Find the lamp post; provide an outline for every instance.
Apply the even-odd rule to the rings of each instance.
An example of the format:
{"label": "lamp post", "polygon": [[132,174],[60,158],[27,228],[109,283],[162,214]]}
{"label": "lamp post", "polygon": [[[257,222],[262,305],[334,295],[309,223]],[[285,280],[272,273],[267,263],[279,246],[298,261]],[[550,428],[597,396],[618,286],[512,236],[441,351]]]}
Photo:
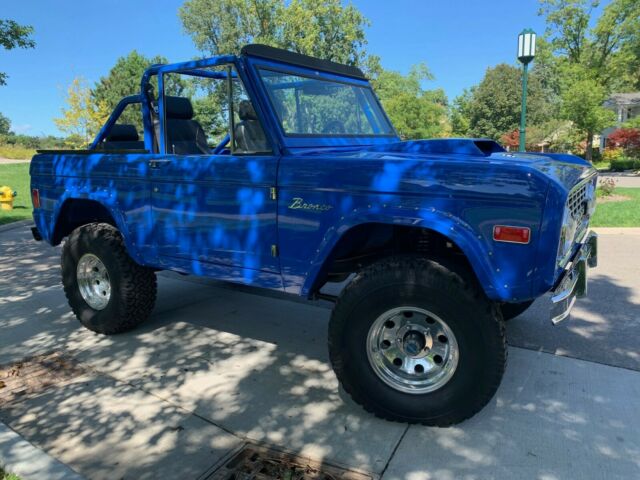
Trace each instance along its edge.
{"label": "lamp post", "polygon": [[526,102],[527,92],[528,64],[534,59],[535,53],[535,49],[536,33],[531,29],[524,29],[518,36],[518,59],[523,65],[522,88],[522,101],[519,142],[519,151],[525,152],[526,122]]}

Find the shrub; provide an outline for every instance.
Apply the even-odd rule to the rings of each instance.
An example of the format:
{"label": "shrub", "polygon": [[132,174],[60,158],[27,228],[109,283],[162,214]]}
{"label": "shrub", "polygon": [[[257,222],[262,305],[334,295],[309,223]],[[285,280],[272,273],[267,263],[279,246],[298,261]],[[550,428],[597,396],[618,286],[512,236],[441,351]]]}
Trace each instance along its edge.
{"label": "shrub", "polygon": [[611,161],[611,170],[616,171],[632,170],[636,169],[640,169],[640,159],[636,158],[624,158]]}
{"label": "shrub", "polygon": [[624,153],[622,148],[606,148],[602,156],[602,160],[606,162],[610,162],[615,160],[619,160],[623,158],[624,158]]}
{"label": "shrub", "polygon": [[640,148],[640,129],[630,128],[621,128],[612,132],[608,137],[608,142],[614,147],[619,147],[626,150],[631,149]]}
{"label": "shrub", "polygon": [[598,190],[599,196],[609,196],[613,194],[617,183],[615,179],[611,178],[607,178],[600,181]]}

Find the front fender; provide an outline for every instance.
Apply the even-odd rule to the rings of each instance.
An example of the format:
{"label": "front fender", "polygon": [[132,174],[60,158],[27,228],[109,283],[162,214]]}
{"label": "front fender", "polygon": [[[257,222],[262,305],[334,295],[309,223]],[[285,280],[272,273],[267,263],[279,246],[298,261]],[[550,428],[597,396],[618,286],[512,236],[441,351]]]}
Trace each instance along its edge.
{"label": "front fender", "polygon": [[433,207],[423,208],[418,207],[398,208],[383,205],[377,207],[369,206],[361,210],[355,209],[350,216],[342,216],[336,226],[328,229],[320,244],[315,256],[311,263],[309,271],[301,291],[302,295],[309,295],[326,261],[331,257],[331,253],[341,238],[351,229],[357,226],[369,223],[400,225],[416,228],[423,228],[435,231],[454,242],[469,260],[475,274],[488,297],[497,300],[503,300],[511,297],[511,291],[496,274],[495,268],[491,261],[493,255],[492,246],[483,235],[477,234],[471,226],[459,218]]}

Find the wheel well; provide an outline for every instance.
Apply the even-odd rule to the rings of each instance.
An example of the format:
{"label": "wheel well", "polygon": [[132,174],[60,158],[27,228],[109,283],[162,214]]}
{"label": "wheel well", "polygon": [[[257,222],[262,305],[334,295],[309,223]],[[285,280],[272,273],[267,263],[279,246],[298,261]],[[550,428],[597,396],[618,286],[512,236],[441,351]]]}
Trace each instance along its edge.
{"label": "wheel well", "polygon": [[352,274],[386,256],[415,254],[440,260],[446,263],[448,268],[468,271],[476,279],[472,268],[466,256],[456,243],[444,235],[428,228],[388,224],[368,223],[356,226],[347,231],[339,240],[326,260],[311,290],[312,295],[317,292],[328,282],[340,282],[345,280]]}
{"label": "wheel well", "polygon": [[110,212],[103,205],[98,202],[93,200],[75,199],[70,199],[65,201],[59,213],[52,238],[52,244],[57,245],[77,227],[90,223],[98,222],[107,223],[117,228],[117,226]]}

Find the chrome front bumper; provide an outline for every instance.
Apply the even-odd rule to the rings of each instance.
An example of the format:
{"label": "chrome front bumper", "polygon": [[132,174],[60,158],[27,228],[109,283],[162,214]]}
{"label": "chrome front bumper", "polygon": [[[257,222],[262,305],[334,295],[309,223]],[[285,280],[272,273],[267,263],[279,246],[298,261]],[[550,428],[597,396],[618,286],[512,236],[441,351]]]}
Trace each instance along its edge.
{"label": "chrome front bumper", "polygon": [[572,261],[568,263],[557,286],[551,293],[551,309],[550,318],[553,324],[557,324],[568,317],[577,298],[586,296],[587,292],[587,280],[588,268],[592,268],[597,266],[597,234],[590,232],[581,246],[574,256]]}

